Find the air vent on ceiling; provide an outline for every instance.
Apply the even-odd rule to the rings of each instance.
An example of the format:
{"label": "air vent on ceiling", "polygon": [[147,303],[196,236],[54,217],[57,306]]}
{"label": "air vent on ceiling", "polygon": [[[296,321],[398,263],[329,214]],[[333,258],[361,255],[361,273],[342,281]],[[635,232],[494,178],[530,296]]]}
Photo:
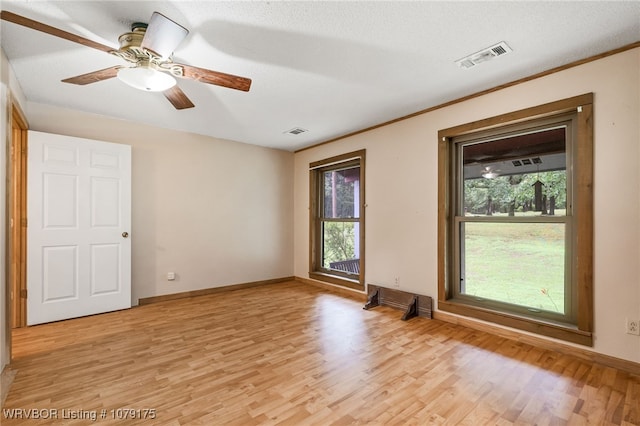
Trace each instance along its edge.
{"label": "air vent on ceiling", "polygon": [[306,132],[307,132],[307,130],[302,128],[296,127],[293,128],[285,132],[284,133],[296,135]]}
{"label": "air vent on ceiling", "polygon": [[519,167],[523,165],[540,164],[542,163],[542,159],[540,157],[537,157],[533,158],[527,158],[520,160],[513,160],[512,163],[515,167]]}
{"label": "air vent on ceiling", "polygon": [[502,42],[460,59],[454,62],[460,67],[467,69],[486,61],[490,60],[496,57],[504,55],[513,51],[506,43],[507,42],[502,41]]}

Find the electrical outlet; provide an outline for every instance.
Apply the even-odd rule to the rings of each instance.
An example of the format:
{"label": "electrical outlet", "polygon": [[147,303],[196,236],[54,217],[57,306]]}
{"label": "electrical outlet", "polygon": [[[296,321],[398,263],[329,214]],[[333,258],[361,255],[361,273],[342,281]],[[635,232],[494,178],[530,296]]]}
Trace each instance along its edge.
{"label": "electrical outlet", "polygon": [[640,320],[627,318],[626,323],[626,332],[627,334],[638,335],[640,336]]}
{"label": "electrical outlet", "polygon": [[170,281],[174,281],[176,279],[176,275],[175,272],[168,272],[167,275],[167,280]]}
{"label": "electrical outlet", "polygon": [[394,283],[394,287],[397,288],[399,288],[400,287],[399,282],[399,277],[395,277]]}

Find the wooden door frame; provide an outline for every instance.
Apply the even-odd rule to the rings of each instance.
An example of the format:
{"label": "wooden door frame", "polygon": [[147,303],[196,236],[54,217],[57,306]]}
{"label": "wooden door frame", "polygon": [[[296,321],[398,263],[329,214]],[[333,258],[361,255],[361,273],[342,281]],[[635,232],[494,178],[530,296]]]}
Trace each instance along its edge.
{"label": "wooden door frame", "polygon": [[28,126],[25,116],[16,103],[12,101],[10,107],[11,138],[7,151],[7,195],[6,199],[8,216],[7,221],[7,265],[7,307],[9,323],[9,331],[13,329],[26,326],[26,241],[27,219],[26,204],[27,182],[27,134]]}

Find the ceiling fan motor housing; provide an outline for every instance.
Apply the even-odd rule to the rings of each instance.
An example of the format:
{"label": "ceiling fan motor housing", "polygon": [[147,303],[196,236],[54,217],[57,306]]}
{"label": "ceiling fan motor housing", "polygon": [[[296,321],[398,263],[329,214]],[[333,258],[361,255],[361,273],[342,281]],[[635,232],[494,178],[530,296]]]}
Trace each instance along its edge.
{"label": "ceiling fan motor housing", "polygon": [[[170,65],[170,59],[164,60],[154,52],[150,50],[141,47],[142,42],[146,33],[147,24],[141,23],[134,23],[132,26],[132,31],[122,34],[118,39],[120,46],[118,50],[111,51],[110,53],[138,66],[145,67],[153,67],[162,71],[167,71],[178,76],[183,75],[179,72],[173,72]],[[163,67],[160,65],[166,65]]]}
{"label": "ceiling fan motor housing", "polygon": [[132,31],[122,34],[118,39],[120,46],[120,51],[125,51],[133,49],[142,50],[140,47],[146,31],[146,27],[136,27],[132,26]]}

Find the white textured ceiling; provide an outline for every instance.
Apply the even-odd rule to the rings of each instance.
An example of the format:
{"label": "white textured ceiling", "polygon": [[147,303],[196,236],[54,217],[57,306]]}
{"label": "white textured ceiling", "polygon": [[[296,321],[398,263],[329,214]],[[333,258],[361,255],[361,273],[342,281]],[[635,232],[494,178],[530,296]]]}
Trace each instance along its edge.
{"label": "white textured ceiling", "polygon": [[[129,31],[133,21],[147,22],[154,10],[162,13],[189,29],[191,33],[175,51],[174,61],[251,78],[253,82],[249,93],[181,79],[179,86],[197,106],[188,110],[176,111],[162,94],[136,91],[114,78],[85,86],[64,84],[61,79],[121,64],[121,60],[111,55],[7,22],[1,21],[1,43],[28,102],[47,104],[268,147],[295,150],[419,111],[448,101],[635,42],[640,41],[640,1],[499,2],[401,1],[326,2],[232,1],[0,1],[1,8],[116,48],[119,34]],[[468,70],[458,68],[453,61],[504,40],[514,51]],[[284,133],[295,126],[309,130],[297,136]]]}

